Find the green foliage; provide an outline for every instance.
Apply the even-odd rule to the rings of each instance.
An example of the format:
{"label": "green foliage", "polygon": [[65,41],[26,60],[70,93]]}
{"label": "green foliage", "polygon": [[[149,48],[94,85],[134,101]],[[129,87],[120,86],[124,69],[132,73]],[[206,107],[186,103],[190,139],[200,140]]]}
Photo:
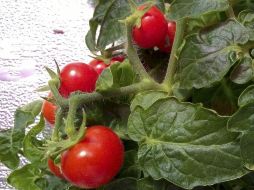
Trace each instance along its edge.
{"label": "green foliage", "polygon": [[[73,93],[71,98],[64,99],[54,94],[58,107],[58,114],[56,126],[51,138],[43,135],[46,129],[43,116],[38,117],[41,111],[42,101],[35,101],[16,110],[15,114],[14,128],[0,132],[0,161],[9,168],[13,170],[6,181],[17,190],[82,190],[73,186],[68,181],[57,178],[50,173],[46,163],[48,154],[54,152],[53,159],[58,163],[62,151],[78,142],[85,133],[85,125],[107,125],[122,139],[125,150],[125,156],[122,168],[112,181],[95,190],[176,190],[190,189],[199,190],[254,190],[254,83],[254,0],[157,0],[153,1],[141,0],[97,0],[93,17],[89,21],[90,29],[86,36],[86,44],[92,54],[100,52],[104,56],[115,55],[119,53],[124,54],[123,46],[118,50],[115,45],[126,42],[126,29],[122,21],[133,13],[135,6],[132,4],[155,3],[165,14],[166,18],[177,22],[177,31],[174,45],[170,54],[161,52],[156,48],[152,49],[141,49],[132,44],[131,40],[126,46],[128,54],[124,62],[112,64],[104,70],[97,81],[95,92],[84,94],[80,92]],[[46,68],[52,79],[50,87],[43,87],[37,91],[52,90],[52,86],[57,88],[61,82],[57,73]],[[139,57],[151,79],[139,77],[139,62],[132,57]],[[29,163],[20,167],[20,155],[25,157]],[[68,129],[73,129],[74,135],[67,135]],[[173,81],[167,81],[167,74],[171,75]],[[83,110],[86,115],[82,121]],[[168,64],[172,70],[167,70]]]}
{"label": "green foliage", "polygon": [[179,186],[187,189],[191,189],[196,186],[208,185],[238,178],[248,173],[242,166],[240,152],[240,146],[238,142],[238,138],[239,134],[230,132],[226,128],[228,117],[221,117],[212,111],[204,108],[199,104],[181,103],[174,98],[160,99],[146,109],[140,106],[136,106],[129,117],[128,132],[131,139],[139,142],[138,158],[142,169],[155,179],[159,179],[163,178]]}

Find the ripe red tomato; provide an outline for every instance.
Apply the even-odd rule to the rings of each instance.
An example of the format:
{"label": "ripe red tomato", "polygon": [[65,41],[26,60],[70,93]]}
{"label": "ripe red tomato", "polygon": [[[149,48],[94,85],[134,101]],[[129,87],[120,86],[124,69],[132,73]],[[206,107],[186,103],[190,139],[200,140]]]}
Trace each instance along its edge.
{"label": "ripe red tomato", "polygon": [[[156,46],[162,42],[164,40],[167,33],[167,22],[162,12],[155,6],[153,6],[144,14],[141,20],[141,25],[139,29],[136,25],[133,29],[132,34],[132,36],[134,41],[139,47],[144,48],[152,48]],[[145,6],[140,6],[139,9],[141,10],[145,8]]]}
{"label": "ripe red tomato", "polygon": [[164,41],[163,43],[162,41],[162,43],[158,45],[158,47],[162,52],[169,53],[171,51],[175,36],[176,28],[176,23],[172,21],[169,21],[168,24],[168,32]]}
{"label": "ripe red tomato", "polygon": [[110,128],[103,126],[92,126],[87,129],[83,140],[68,150],[63,153],[61,159],[61,166],[64,177],[70,182],[75,185],[82,188],[96,188],[107,183],[117,174],[121,167],[123,162],[124,156],[124,148],[122,143],[120,139]]}
{"label": "ripe red tomato", "polygon": [[111,59],[109,64],[107,64],[103,61],[98,59],[94,59],[90,62],[87,64],[93,67],[97,72],[99,74],[101,74],[103,70],[112,64],[116,62],[121,62],[126,58],[123,56],[119,56],[121,55],[114,57]]}
{"label": "ripe red tomato", "polygon": [[48,166],[51,172],[52,173],[56,176],[60,178],[63,178],[64,180],[64,178],[60,169],[57,165],[56,166],[53,160],[49,158],[48,161]]}
{"label": "ripe red tomato", "polygon": [[[57,106],[52,103],[48,101],[44,100],[42,108],[42,113],[46,121],[52,126],[55,124],[55,114],[57,107]],[[52,97],[52,95],[50,92],[48,96],[49,98]]]}
{"label": "ripe red tomato", "polygon": [[74,62],[76,63],[71,63],[67,65],[61,70],[60,75],[60,80],[61,82],[59,90],[60,94],[65,97],[68,97],[72,92],[77,91],[87,92],[91,92],[95,90],[95,86],[98,75],[96,71],[90,66],[86,64],[79,62]]}

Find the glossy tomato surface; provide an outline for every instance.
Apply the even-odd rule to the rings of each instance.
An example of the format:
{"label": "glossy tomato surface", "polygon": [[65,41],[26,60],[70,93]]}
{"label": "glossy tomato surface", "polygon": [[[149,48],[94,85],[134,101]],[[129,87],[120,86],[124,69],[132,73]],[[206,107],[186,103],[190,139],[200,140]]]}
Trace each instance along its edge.
{"label": "glossy tomato surface", "polygon": [[94,59],[90,62],[87,64],[93,67],[97,72],[99,74],[101,74],[103,70],[112,64],[116,62],[121,62],[126,58],[123,56],[117,56],[115,57],[114,57],[111,59],[109,64],[107,64],[103,61],[98,59]]}
{"label": "glossy tomato surface", "polygon": [[[167,22],[162,12],[155,6],[153,6],[144,14],[141,20],[141,25],[139,28],[136,26],[133,28],[132,35],[134,41],[139,47],[144,48],[152,48],[163,42],[167,33]],[[146,7],[142,6],[138,8],[142,10]]]}
{"label": "glossy tomato surface", "polygon": [[98,77],[98,73],[90,66],[84,63],[78,62],[74,63],[71,63],[67,65],[61,70],[60,75],[60,82],[61,80],[59,91],[62,96],[67,97],[73,92],[78,91],[87,92],[91,92],[95,90],[95,87],[96,81]]}
{"label": "glossy tomato surface", "polygon": [[53,160],[49,158],[48,161],[48,166],[51,172],[51,173],[60,178],[64,178],[60,169],[57,165],[56,166]]}
{"label": "glossy tomato surface", "polygon": [[82,141],[63,153],[61,159],[61,166],[63,174],[68,181],[77,186],[83,188],[96,188],[109,182],[117,174],[121,167],[123,162],[124,156],[124,148],[122,143],[120,139],[110,128],[103,126],[92,126],[88,128]]}
{"label": "glossy tomato surface", "polygon": [[162,52],[169,53],[171,51],[173,43],[174,43],[175,34],[176,30],[176,23],[172,21],[168,22],[168,32],[165,39],[163,43],[159,44],[158,47]]}
{"label": "glossy tomato surface", "polygon": [[[46,121],[52,126],[55,124],[55,113],[57,109],[57,106],[52,103],[48,101],[44,100],[42,108],[42,113]],[[52,95],[51,92],[48,96],[49,98],[53,96]]]}

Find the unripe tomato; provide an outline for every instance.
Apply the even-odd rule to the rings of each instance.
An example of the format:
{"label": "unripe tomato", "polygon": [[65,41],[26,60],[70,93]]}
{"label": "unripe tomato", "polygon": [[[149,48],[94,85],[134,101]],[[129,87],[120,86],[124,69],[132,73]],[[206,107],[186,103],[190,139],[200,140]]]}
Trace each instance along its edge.
{"label": "unripe tomato", "polygon": [[60,86],[59,91],[62,96],[67,97],[73,92],[78,91],[87,92],[91,92],[95,90],[95,86],[98,76],[97,72],[90,66],[84,63],[78,62],[74,62],[76,63],[71,63],[67,65],[61,70],[60,75]]}
{"label": "unripe tomato", "polygon": [[163,43],[162,41],[162,43],[158,45],[158,47],[162,52],[169,53],[171,51],[173,43],[174,43],[175,34],[176,30],[176,23],[172,21],[169,21],[168,24],[168,32],[164,41]]}
{"label": "unripe tomato", "polygon": [[[161,43],[164,40],[167,33],[167,22],[162,12],[155,6],[153,6],[145,13],[141,19],[141,25],[139,28],[136,26],[133,28],[132,35],[134,41],[139,47],[144,48],[152,48],[156,46]],[[139,9],[141,10],[145,8],[145,6],[140,6]]]}
{"label": "unripe tomato", "polygon": [[120,139],[110,128],[103,126],[90,126],[87,130],[82,140],[71,148],[63,153],[61,157],[61,166],[64,177],[71,183],[79,187],[84,188],[96,188],[101,186],[111,181],[114,176],[118,173],[122,165],[124,157],[124,148],[122,143]]}
{"label": "unripe tomato", "polygon": [[51,173],[60,178],[63,178],[64,180],[64,178],[60,169],[57,165],[56,166],[53,160],[49,158],[48,161],[48,166],[51,172]]}
{"label": "unripe tomato", "polygon": [[[42,113],[46,121],[52,126],[55,124],[55,113],[57,109],[57,106],[52,103],[48,101],[44,100],[42,107]],[[52,97],[52,95],[50,92],[48,96],[49,98]]]}
{"label": "unripe tomato", "polygon": [[107,64],[103,61],[99,59],[94,59],[90,62],[87,64],[93,67],[97,72],[99,74],[101,74],[103,70],[112,64],[116,62],[121,62],[126,58],[123,56],[119,56],[121,55],[114,57],[111,59],[109,64]]}

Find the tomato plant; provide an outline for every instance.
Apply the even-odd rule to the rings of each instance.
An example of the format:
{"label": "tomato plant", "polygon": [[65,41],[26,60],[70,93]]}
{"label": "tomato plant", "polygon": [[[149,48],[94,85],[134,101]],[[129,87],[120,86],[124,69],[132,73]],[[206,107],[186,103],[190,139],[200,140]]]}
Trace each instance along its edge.
{"label": "tomato plant", "polygon": [[[57,107],[57,106],[50,102],[46,100],[44,100],[42,107],[42,113],[47,122],[52,126],[54,125],[55,121],[55,114]],[[48,98],[52,98],[52,94],[50,93],[48,96]]]}
{"label": "tomato plant", "polygon": [[79,187],[86,188],[96,188],[101,186],[107,183],[117,174],[121,167],[123,162],[124,150],[123,145],[121,141],[117,135],[110,129],[106,127],[102,126],[92,126],[88,128],[84,137],[80,142],[65,152],[63,154],[61,160],[61,166],[63,173],[67,180]]}
{"label": "tomato plant", "polygon": [[[167,31],[167,23],[165,18],[162,12],[155,6],[153,6],[145,13],[141,19],[141,24],[139,28],[139,26],[135,26],[132,33],[133,39],[138,46],[142,48],[152,48],[156,46],[162,42],[165,38]],[[140,6],[139,9],[140,10],[144,9],[147,6]]]}
{"label": "tomato plant", "polygon": [[86,64],[79,62],[75,62],[77,63],[71,63],[67,65],[61,70],[60,77],[60,81],[61,81],[59,90],[62,95],[66,97],[68,97],[72,92],[79,91],[86,92],[90,92],[94,91],[95,87],[96,79],[97,81],[98,76],[97,72],[90,66]]}
{"label": "tomato plant", "polygon": [[[254,33],[254,12],[251,8],[251,1],[205,0],[197,0],[157,1],[116,1],[99,1],[92,18],[89,23],[90,29],[86,36],[86,44],[93,55],[100,57],[111,55],[125,55],[125,57],[114,57],[105,62],[96,60],[91,64],[76,63],[68,64],[61,70],[57,67],[57,72],[46,68],[51,78],[46,87],[40,89],[49,89],[57,106],[54,128],[45,130],[45,122],[47,106],[38,100],[16,109],[13,129],[0,132],[0,161],[12,171],[7,180],[10,185],[19,190],[33,189],[37,190],[72,189],[92,188],[98,190],[130,189],[135,190],[207,189],[226,190],[248,190],[254,188],[254,154],[253,150],[254,138],[254,69],[253,65]],[[24,156],[29,161],[20,167],[20,155]],[[60,168],[52,162],[49,158],[59,161]],[[153,47],[160,47],[160,51]],[[52,172],[47,171],[49,166]],[[103,74],[98,74],[104,69]]]}

